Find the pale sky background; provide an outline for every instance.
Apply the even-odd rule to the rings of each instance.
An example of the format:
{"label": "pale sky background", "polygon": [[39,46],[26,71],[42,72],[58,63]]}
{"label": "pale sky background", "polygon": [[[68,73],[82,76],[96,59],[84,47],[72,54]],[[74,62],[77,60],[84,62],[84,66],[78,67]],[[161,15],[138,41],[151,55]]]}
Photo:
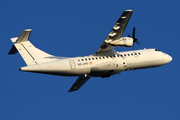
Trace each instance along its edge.
{"label": "pale sky background", "polygon": [[[63,1],[55,0],[33,0],[29,1],[19,0],[1,0],[0,5],[0,34],[1,40],[0,49],[1,60],[0,85],[0,120],[73,120],[71,119],[79,120],[142,120],[180,120],[180,85],[179,64],[180,58],[179,52],[180,36],[179,32],[180,28],[180,1],[176,0],[165,1],[163,0],[153,0],[149,1],[139,0],[127,0],[123,1],[115,0],[104,0],[100,1],[94,0],[89,1],[79,0],[74,1],[70,0]],[[172,56],[172,62],[163,66],[155,68],[124,72],[118,75],[115,75],[109,78],[92,78],[83,85],[78,91],[69,93],[68,91],[78,77],[64,77],[33,73],[23,72],[19,71],[19,68],[26,65],[19,53],[15,55],[7,55],[12,45],[10,38],[19,36],[24,29],[32,29],[30,40],[35,46],[51,54],[59,56],[82,56],[89,55],[96,52],[122,13],[126,9],[131,9],[134,11],[123,35],[124,37],[132,34],[132,30],[135,25],[136,29],[136,36],[141,44],[140,46],[135,45],[134,49],[156,48]],[[132,48],[124,48],[116,47],[115,50],[120,51],[125,51],[132,50]]]}

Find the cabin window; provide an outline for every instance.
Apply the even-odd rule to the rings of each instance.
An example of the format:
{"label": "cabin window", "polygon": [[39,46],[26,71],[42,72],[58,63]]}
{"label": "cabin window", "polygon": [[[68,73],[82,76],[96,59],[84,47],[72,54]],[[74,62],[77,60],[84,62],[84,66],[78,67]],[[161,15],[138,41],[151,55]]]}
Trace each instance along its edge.
{"label": "cabin window", "polygon": [[123,55],[126,56],[126,54]]}
{"label": "cabin window", "polygon": [[130,54],[127,55],[130,56]]}
{"label": "cabin window", "polygon": [[91,58],[88,59],[91,60]]}
{"label": "cabin window", "polygon": [[101,59],[101,57],[98,58]]}
{"label": "cabin window", "polygon": [[133,53],[130,54],[133,56]]}
{"label": "cabin window", "polygon": [[85,59],[86,61],[88,60],[86,59]]}
{"label": "cabin window", "polygon": [[116,57],[116,55],[113,56]]}
{"label": "cabin window", "polygon": [[112,58],[112,56],[109,57]]}
{"label": "cabin window", "polygon": [[80,59],[83,61],[84,61],[84,59]]}
{"label": "cabin window", "polygon": [[104,55],[103,58],[104,59],[105,59]]}
{"label": "cabin window", "polygon": [[91,59],[94,60],[94,58]]}
{"label": "cabin window", "polygon": [[123,55],[119,55],[122,57],[123,57]]}
{"label": "cabin window", "polygon": [[140,53],[137,54],[142,55]]}
{"label": "cabin window", "polygon": [[107,56],[106,56],[107,58],[109,57]]}
{"label": "cabin window", "polygon": [[97,60],[98,60],[97,56],[96,59]]}
{"label": "cabin window", "polygon": [[119,57],[119,55],[116,56]]}

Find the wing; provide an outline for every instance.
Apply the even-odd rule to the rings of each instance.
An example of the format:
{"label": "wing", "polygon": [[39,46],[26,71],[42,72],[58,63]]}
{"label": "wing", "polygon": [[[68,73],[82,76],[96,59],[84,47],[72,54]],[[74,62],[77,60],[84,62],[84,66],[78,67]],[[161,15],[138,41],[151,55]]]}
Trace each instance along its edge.
{"label": "wing", "polygon": [[79,76],[79,77],[73,85],[68,92],[70,92],[78,90],[89,78],[90,80],[90,76]]}
{"label": "wing", "polygon": [[110,32],[100,47],[96,53],[102,52],[105,51],[113,50],[114,48],[114,46],[110,45],[109,42],[116,40],[121,38],[123,33],[130,18],[133,11],[131,10],[127,10],[125,11],[124,11],[120,18],[118,20],[115,25]]}

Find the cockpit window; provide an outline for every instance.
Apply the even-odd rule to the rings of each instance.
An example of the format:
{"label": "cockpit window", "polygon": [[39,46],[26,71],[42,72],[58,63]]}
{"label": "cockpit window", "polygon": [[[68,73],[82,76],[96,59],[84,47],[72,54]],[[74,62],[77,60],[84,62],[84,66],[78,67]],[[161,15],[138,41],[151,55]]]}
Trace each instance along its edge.
{"label": "cockpit window", "polygon": [[155,51],[159,51],[161,50],[155,49]]}

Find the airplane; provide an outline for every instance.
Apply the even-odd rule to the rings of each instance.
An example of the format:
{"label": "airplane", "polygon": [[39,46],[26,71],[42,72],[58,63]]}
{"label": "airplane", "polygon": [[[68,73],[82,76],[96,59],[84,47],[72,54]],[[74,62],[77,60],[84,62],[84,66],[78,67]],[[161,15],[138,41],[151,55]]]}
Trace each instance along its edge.
{"label": "airplane", "polygon": [[166,64],[172,61],[172,57],[169,55],[157,49],[148,49],[136,50],[120,52],[114,50],[114,47],[132,47],[137,40],[135,37],[135,28],[133,29],[133,33],[132,37],[130,36],[126,37],[122,37],[123,33],[132,14],[133,10],[129,9],[124,11],[106,38],[103,42],[98,50],[94,53],[90,55],[81,57],[62,57],[51,55],[37,48],[29,41],[29,37],[32,30],[31,29],[27,29],[22,32],[19,37],[11,38],[13,45],[11,49],[8,54],[16,54],[18,51],[22,57],[27,65],[27,66],[18,68],[21,71],[48,74],[62,76],[79,76],[75,82],[69,90],[68,92],[76,91],[77,90],[92,77],[97,77],[106,78],[124,71],[132,70],[149,68],[161,66]]}

